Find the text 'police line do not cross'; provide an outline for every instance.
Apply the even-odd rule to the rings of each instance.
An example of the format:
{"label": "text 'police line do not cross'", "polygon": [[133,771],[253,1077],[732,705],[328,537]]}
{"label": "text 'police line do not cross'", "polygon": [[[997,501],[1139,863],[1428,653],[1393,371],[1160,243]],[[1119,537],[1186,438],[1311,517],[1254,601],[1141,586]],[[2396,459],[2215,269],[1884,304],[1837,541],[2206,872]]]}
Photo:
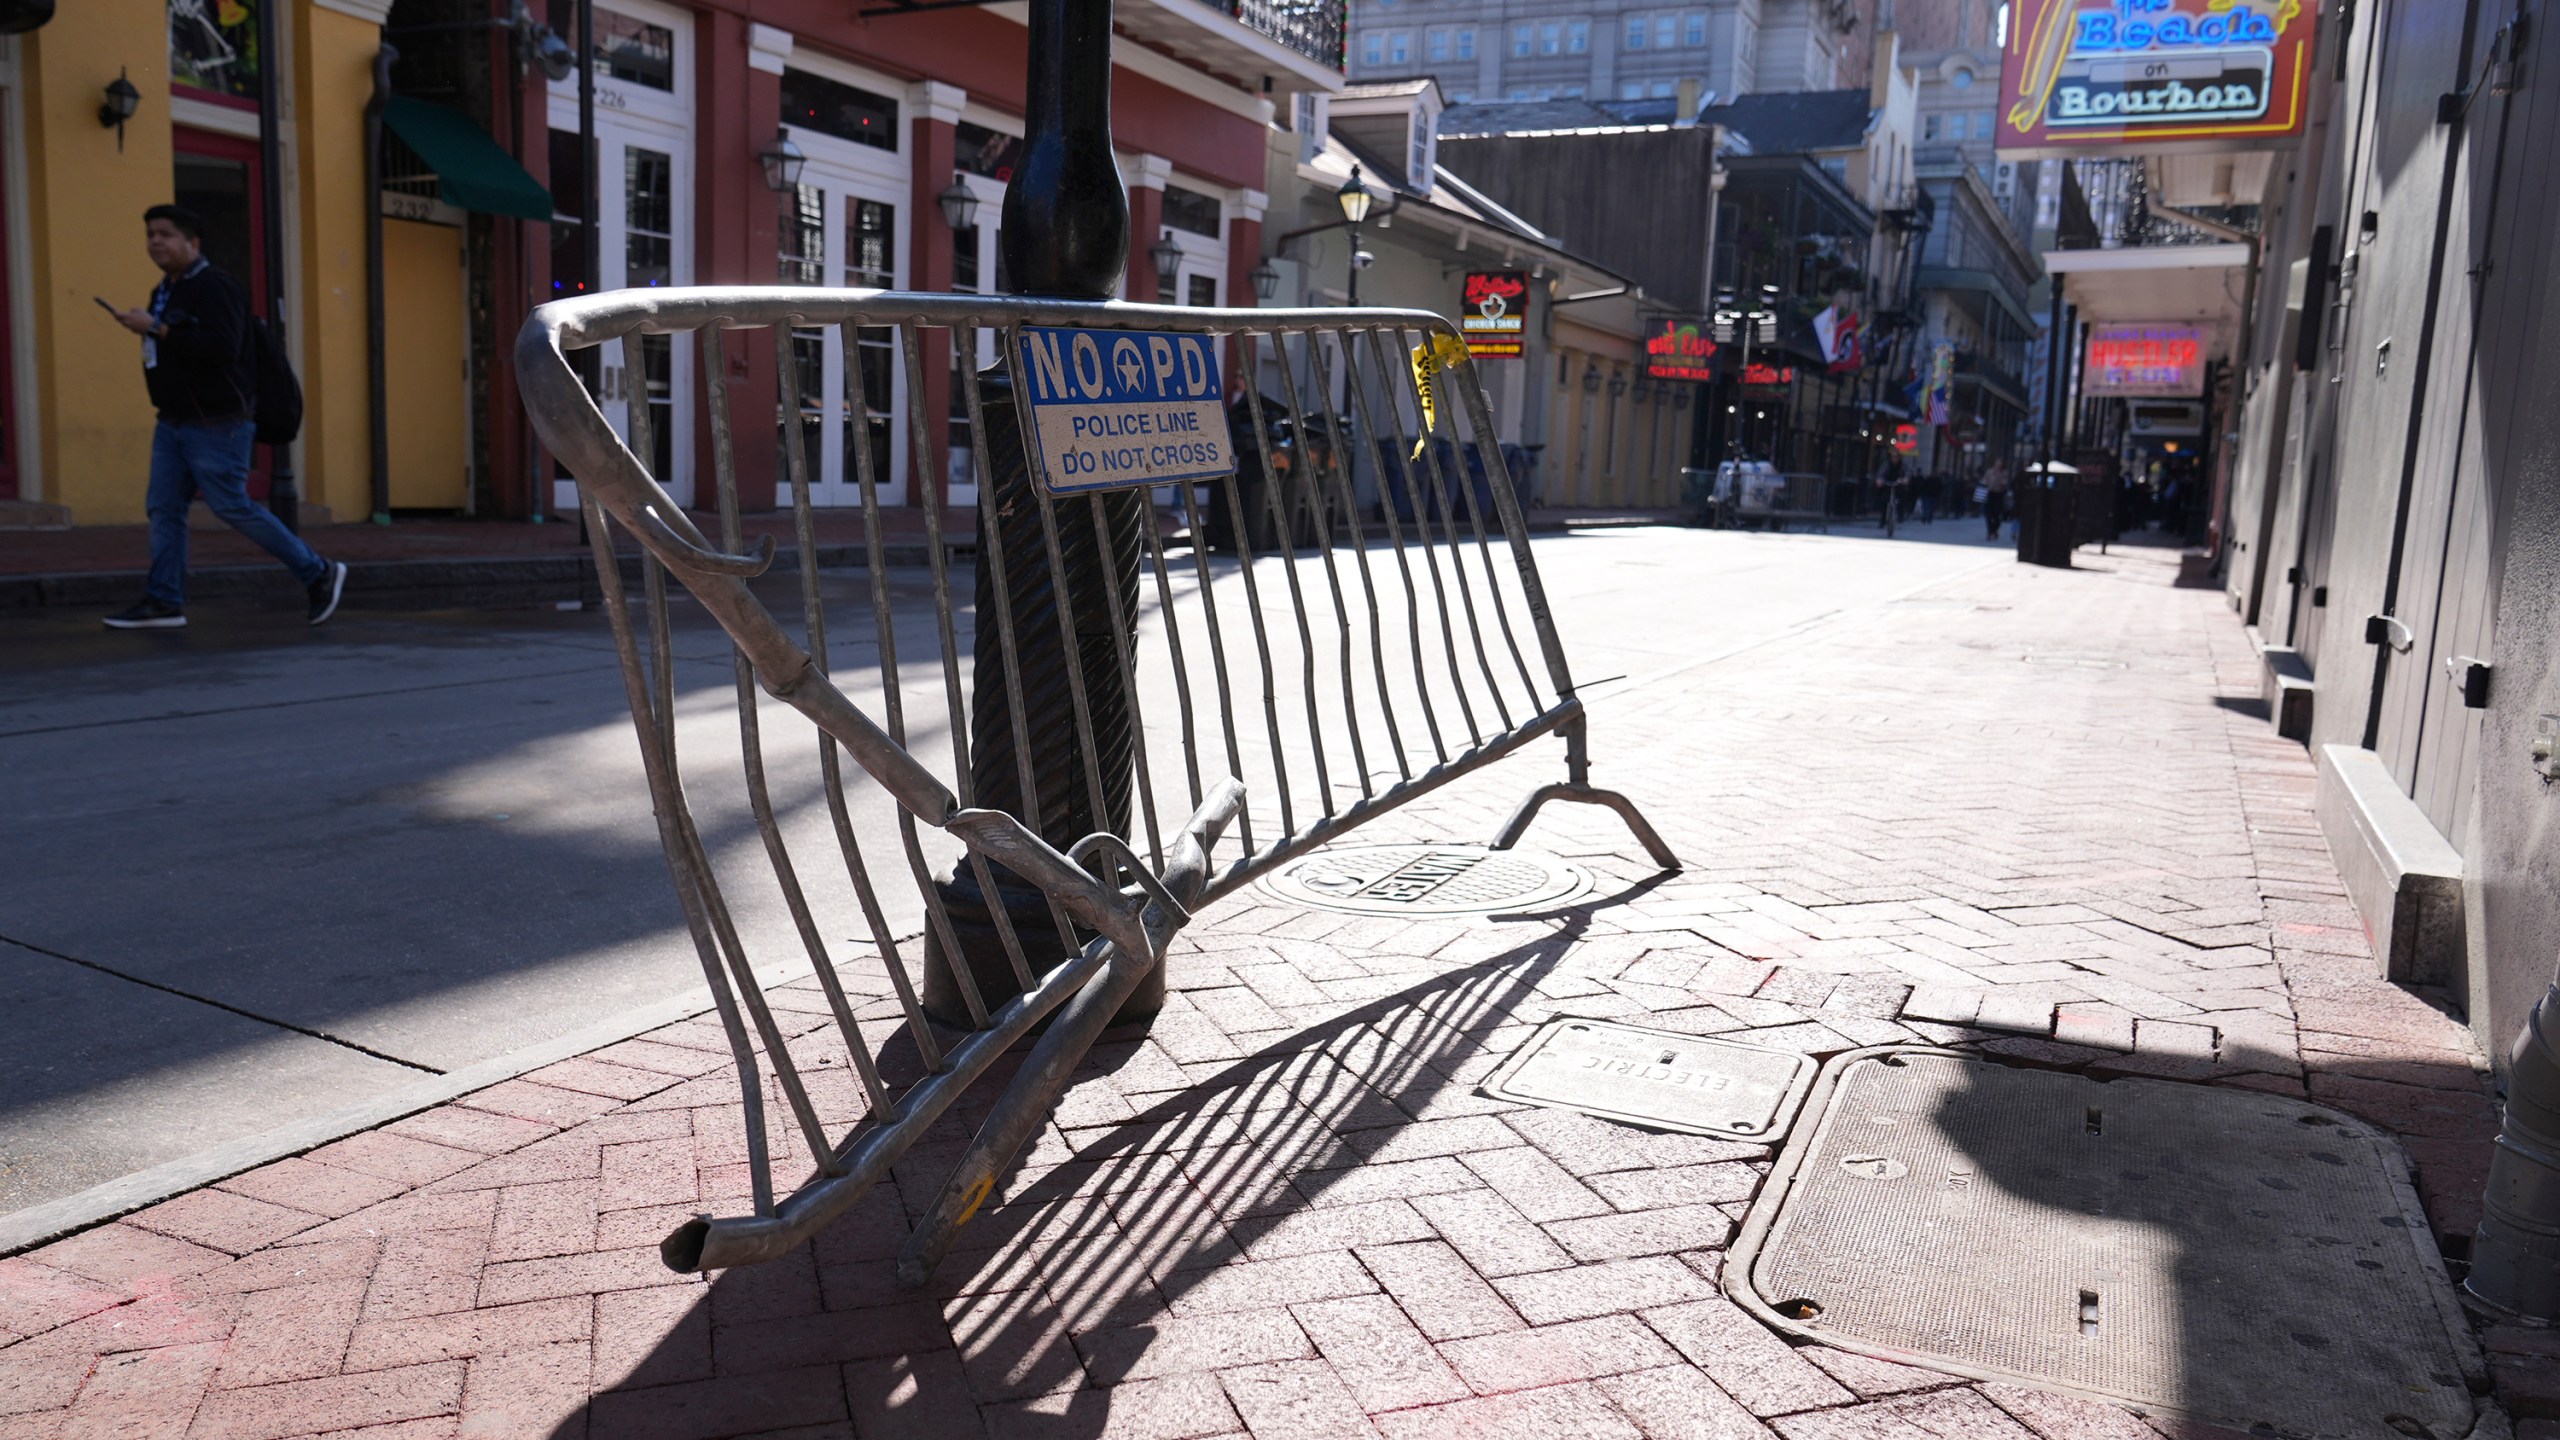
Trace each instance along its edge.
{"label": "text 'police line do not cross'", "polygon": [[1039,460],[1049,492],[1063,494],[1215,479],[1232,473],[1237,467],[1224,413],[1222,378],[1212,340],[1198,335],[1027,326],[1020,332]]}

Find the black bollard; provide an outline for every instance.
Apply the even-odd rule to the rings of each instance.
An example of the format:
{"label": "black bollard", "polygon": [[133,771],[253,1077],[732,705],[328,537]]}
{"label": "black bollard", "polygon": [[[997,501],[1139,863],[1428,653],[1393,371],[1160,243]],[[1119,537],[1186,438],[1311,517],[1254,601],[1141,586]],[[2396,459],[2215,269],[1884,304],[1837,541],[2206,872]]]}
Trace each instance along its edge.
{"label": "black bollard", "polygon": [[[1134,773],[1130,709],[1112,630],[1109,584],[1118,588],[1120,615],[1138,615],[1138,562],[1148,507],[1143,489],[1052,499],[1064,585],[1053,585],[1048,540],[1005,364],[981,374],[982,417],[971,744],[972,802],[1017,815],[1061,851],[1096,830],[1127,833]],[[999,242],[1013,294],[1080,300],[1110,299],[1124,270],[1129,241],[1127,198],[1114,160],[1110,128],[1110,0],[1031,0],[1025,146],[1004,198]],[[936,937],[928,946],[922,1005],[939,1022],[965,1027],[969,1016],[951,967],[965,964],[990,1010],[1019,990],[994,912],[1000,906],[1037,974],[1091,936],[1063,936],[1042,891],[999,866],[990,866],[999,894],[989,898],[965,864],[936,882],[960,953],[952,957]],[[1009,601],[1029,753],[1029,795],[1005,677],[999,606]],[[1096,805],[1069,682],[1069,665],[1080,670],[1102,792]],[[1165,986],[1159,967],[1121,1009],[1119,1019],[1144,1018],[1162,1007]],[[1097,504],[1110,537],[1110,574],[1094,529]],[[1071,652],[1057,618],[1063,600],[1076,638]],[[1001,592],[991,557],[1004,557]]]}

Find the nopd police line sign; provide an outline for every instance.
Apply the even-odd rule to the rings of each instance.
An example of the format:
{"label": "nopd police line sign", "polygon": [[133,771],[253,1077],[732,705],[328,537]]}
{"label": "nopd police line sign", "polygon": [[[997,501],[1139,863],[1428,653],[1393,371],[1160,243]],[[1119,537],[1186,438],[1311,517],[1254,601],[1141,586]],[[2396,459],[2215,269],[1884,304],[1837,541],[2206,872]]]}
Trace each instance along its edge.
{"label": "nopd police line sign", "polygon": [[1026,327],[1020,332],[1035,441],[1050,492],[1060,494],[1212,479],[1234,472],[1236,463],[1223,405],[1222,383],[1216,349],[1206,336],[1108,330]]}

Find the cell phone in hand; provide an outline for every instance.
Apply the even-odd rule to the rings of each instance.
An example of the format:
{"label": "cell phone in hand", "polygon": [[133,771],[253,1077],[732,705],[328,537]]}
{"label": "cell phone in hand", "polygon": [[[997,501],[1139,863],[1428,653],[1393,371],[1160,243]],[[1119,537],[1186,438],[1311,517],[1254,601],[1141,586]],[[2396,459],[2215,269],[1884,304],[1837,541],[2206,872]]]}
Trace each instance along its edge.
{"label": "cell phone in hand", "polygon": [[93,300],[103,309],[112,315],[117,315],[120,319],[122,313],[116,306],[102,297],[93,296]]}

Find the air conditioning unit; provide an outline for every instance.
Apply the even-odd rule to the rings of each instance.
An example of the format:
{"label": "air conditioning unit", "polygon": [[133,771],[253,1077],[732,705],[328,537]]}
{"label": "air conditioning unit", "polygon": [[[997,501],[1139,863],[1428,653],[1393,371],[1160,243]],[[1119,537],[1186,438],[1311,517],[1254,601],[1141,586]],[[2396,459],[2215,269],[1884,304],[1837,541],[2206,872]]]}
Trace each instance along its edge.
{"label": "air conditioning unit", "polygon": [[2016,185],[2016,165],[2012,163],[2001,163],[1995,166],[1992,187],[1995,198],[2006,201],[2014,197]]}

